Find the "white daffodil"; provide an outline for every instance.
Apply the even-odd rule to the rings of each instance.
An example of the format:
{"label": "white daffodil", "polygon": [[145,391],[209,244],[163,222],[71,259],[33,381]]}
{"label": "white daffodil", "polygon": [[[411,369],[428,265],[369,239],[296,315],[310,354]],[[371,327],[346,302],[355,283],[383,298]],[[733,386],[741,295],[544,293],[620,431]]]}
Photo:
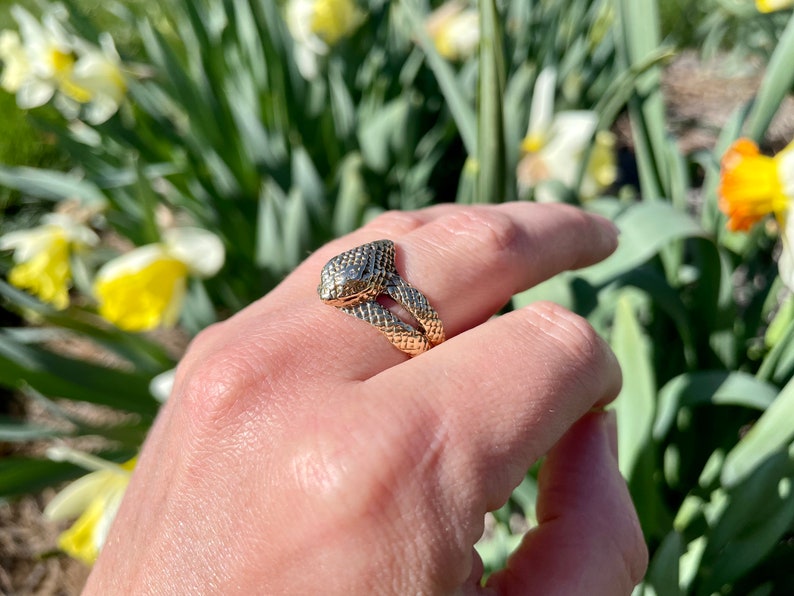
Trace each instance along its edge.
{"label": "white daffodil", "polygon": [[71,73],[75,59],[71,41],[53,14],[45,15],[41,24],[26,10],[17,4],[11,7],[12,15],[18,24],[21,36],[11,32],[4,32],[4,43],[0,45],[0,57],[6,65],[3,77],[4,88],[8,91],[16,94],[17,104],[24,109],[37,107],[45,104],[52,98],[61,81],[67,80]]}
{"label": "white daffodil", "polygon": [[[524,194],[535,187],[535,196],[540,201],[553,200],[554,196],[551,191],[544,183],[550,181],[558,181],[570,188],[574,186],[586,152],[593,138],[598,120],[597,114],[589,110],[576,110],[554,113],[556,74],[554,69],[546,68],[539,75],[535,84],[527,133],[521,144],[522,157],[516,169],[520,193]],[[583,198],[589,198],[614,182],[616,175],[616,162],[614,152],[614,136],[604,131],[597,136],[596,143],[587,167],[580,191]]]}
{"label": "white daffodil", "polygon": [[331,47],[356,30],[366,16],[357,6],[353,0],[289,0],[286,6],[286,23],[295,43],[295,59],[301,74],[307,79],[316,78],[318,71],[318,58],[327,55]]}
{"label": "white daffodil", "polygon": [[10,9],[22,36],[13,31],[3,31],[0,35],[0,57],[5,65],[1,82],[5,90],[16,94],[17,105],[24,109],[39,107],[55,97],[57,106],[67,117],[74,118],[84,106],[86,120],[93,124],[101,123],[115,113],[126,91],[126,85],[121,68],[121,62],[110,37],[106,33],[100,37],[100,48],[66,33],[53,10],[43,16],[41,23],[22,7],[15,5]]}
{"label": "white daffodil", "polygon": [[44,510],[44,516],[51,521],[59,521],[77,518],[74,524],[68,529],[60,534],[58,541],[59,548],[69,555],[90,565],[94,563],[104,544],[127,487],[136,462],[136,457],[122,464],[117,464],[65,447],[53,447],[47,451],[47,456],[56,461],[69,461],[93,471],[70,484],[53,498]]}
{"label": "white daffodil", "polygon": [[61,83],[60,90],[64,96],[72,105],[62,109],[65,113],[70,106],[75,116],[83,107],[85,120],[91,124],[99,124],[106,121],[117,112],[126,92],[127,88],[121,65],[121,59],[109,34],[102,34],[99,39],[100,48],[80,41],[76,44],[78,56],[69,79]]}
{"label": "white daffodil", "polygon": [[8,30],[4,30],[0,32],[0,59],[3,63],[4,67],[2,75],[0,78],[0,86],[8,92],[16,94],[31,74],[31,67],[26,52],[19,35],[16,31]]}
{"label": "white daffodil", "polygon": [[73,251],[97,244],[99,239],[93,231],[62,214],[49,214],[44,216],[42,225],[30,229],[11,232],[0,237],[0,250],[14,250],[13,258],[15,263],[8,275],[8,282],[18,288],[29,291],[43,301],[51,304],[58,309],[66,308],[70,302],[68,294],[72,277],[71,273],[70,256]]}
{"label": "white daffodil", "polygon": [[475,53],[478,47],[480,35],[479,18],[477,10],[470,8],[463,2],[459,0],[450,0],[439,7],[428,16],[425,22],[425,27],[439,54],[446,59],[456,61],[466,59]]}
{"label": "white daffodil", "polygon": [[98,271],[94,283],[94,290],[100,315],[120,328],[130,331],[144,331],[175,324],[180,314],[189,276],[206,278],[212,276],[222,267],[225,257],[224,245],[215,234],[199,228],[176,228],[167,231],[163,237],[163,242],[139,247],[108,262]]}

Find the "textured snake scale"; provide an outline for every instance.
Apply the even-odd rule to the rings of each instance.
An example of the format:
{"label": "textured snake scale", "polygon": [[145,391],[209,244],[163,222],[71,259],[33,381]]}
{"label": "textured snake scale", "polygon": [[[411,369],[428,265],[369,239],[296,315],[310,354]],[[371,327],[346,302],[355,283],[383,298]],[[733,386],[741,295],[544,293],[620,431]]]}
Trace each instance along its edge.
{"label": "textured snake scale", "polygon": [[[371,324],[381,331],[392,344],[402,351],[413,356],[419,354],[444,341],[444,330],[438,315],[423,294],[400,277],[395,267],[395,244],[389,240],[378,240],[341,253],[329,261],[323,268],[318,293],[324,302]],[[406,323],[377,301],[380,295],[386,295],[403,306],[415,319],[420,329]]]}

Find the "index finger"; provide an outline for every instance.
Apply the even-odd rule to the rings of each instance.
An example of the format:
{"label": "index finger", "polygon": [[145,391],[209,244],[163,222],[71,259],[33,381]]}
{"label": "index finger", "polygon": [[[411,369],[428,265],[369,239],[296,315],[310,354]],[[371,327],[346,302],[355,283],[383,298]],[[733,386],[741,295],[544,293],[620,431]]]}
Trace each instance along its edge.
{"label": "index finger", "polygon": [[294,314],[315,332],[301,336],[300,349],[334,355],[323,362],[325,371],[332,369],[342,379],[365,379],[407,359],[371,326],[322,303],[318,298],[316,289],[322,267],[334,255],[363,243],[385,238],[393,240],[397,250],[396,266],[400,276],[422,293],[438,313],[448,339],[489,319],[515,294],[564,270],[578,268],[597,262],[611,253],[616,245],[615,228],[607,220],[568,206],[520,202],[491,206],[463,207],[451,205],[397,217],[390,215],[320,249],[306,261],[265,301],[253,307],[251,313],[279,307]]}

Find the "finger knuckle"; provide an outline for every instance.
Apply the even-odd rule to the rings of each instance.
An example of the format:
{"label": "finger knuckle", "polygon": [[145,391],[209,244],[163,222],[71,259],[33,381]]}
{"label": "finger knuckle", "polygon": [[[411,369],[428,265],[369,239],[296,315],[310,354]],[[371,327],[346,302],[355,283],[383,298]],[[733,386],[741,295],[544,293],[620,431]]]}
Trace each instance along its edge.
{"label": "finger knuckle", "polygon": [[490,209],[464,209],[448,216],[440,221],[446,232],[454,236],[463,236],[477,244],[477,253],[485,256],[502,255],[513,250],[516,242],[520,235],[520,229],[517,223],[506,214]]}
{"label": "finger knuckle", "polygon": [[369,223],[367,227],[373,230],[386,234],[404,234],[416,230],[424,224],[423,219],[417,214],[413,212],[409,212],[392,210],[379,215]]}
{"label": "finger knuckle", "polygon": [[236,335],[228,322],[215,324],[199,333],[193,341],[179,368],[178,383],[173,395],[194,426],[206,429],[224,427],[234,418],[243,414],[256,384],[256,393],[263,394],[272,380],[268,365],[268,359],[253,357],[250,342],[242,340],[230,341]]}
{"label": "finger knuckle", "polygon": [[542,333],[545,338],[551,342],[557,352],[563,355],[566,368],[574,368],[579,374],[569,376],[575,379],[590,383],[595,379],[604,386],[603,390],[616,393],[620,384],[620,371],[616,360],[610,348],[589,323],[583,318],[554,303],[548,302],[538,302],[528,307],[532,318],[532,325]]}
{"label": "finger knuckle", "polygon": [[341,430],[341,426],[330,427],[324,423],[318,423],[310,440],[301,442],[302,447],[291,458],[290,464],[297,484],[310,501],[321,519],[327,519],[342,526],[354,526],[363,518],[380,516],[383,505],[392,501],[394,486],[390,467],[383,465],[384,458],[376,458],[372,456],[373,449],[363,453],[350,438],[350,434]]}

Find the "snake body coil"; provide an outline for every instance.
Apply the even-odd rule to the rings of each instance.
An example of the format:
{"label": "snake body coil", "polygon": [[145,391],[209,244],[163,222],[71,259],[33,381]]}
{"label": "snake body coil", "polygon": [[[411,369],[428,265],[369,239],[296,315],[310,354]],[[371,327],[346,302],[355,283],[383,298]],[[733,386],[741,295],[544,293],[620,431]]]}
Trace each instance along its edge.
{"label": "snake body coil", "polygon": [[[373,325],[386,336],[388,340],[400,350],[413,356],[419,354],[444,341],[444,330],[438,315],[423,294],[400,277],[395,267],[395,246],[391,240],[378,240],[341,253],[329,261],[323,268],[318,293],[324,302]],[[403,306],[417,321],[419,329],[413,327],[402,320],[377,301],[380,295],[386,295]]]}

